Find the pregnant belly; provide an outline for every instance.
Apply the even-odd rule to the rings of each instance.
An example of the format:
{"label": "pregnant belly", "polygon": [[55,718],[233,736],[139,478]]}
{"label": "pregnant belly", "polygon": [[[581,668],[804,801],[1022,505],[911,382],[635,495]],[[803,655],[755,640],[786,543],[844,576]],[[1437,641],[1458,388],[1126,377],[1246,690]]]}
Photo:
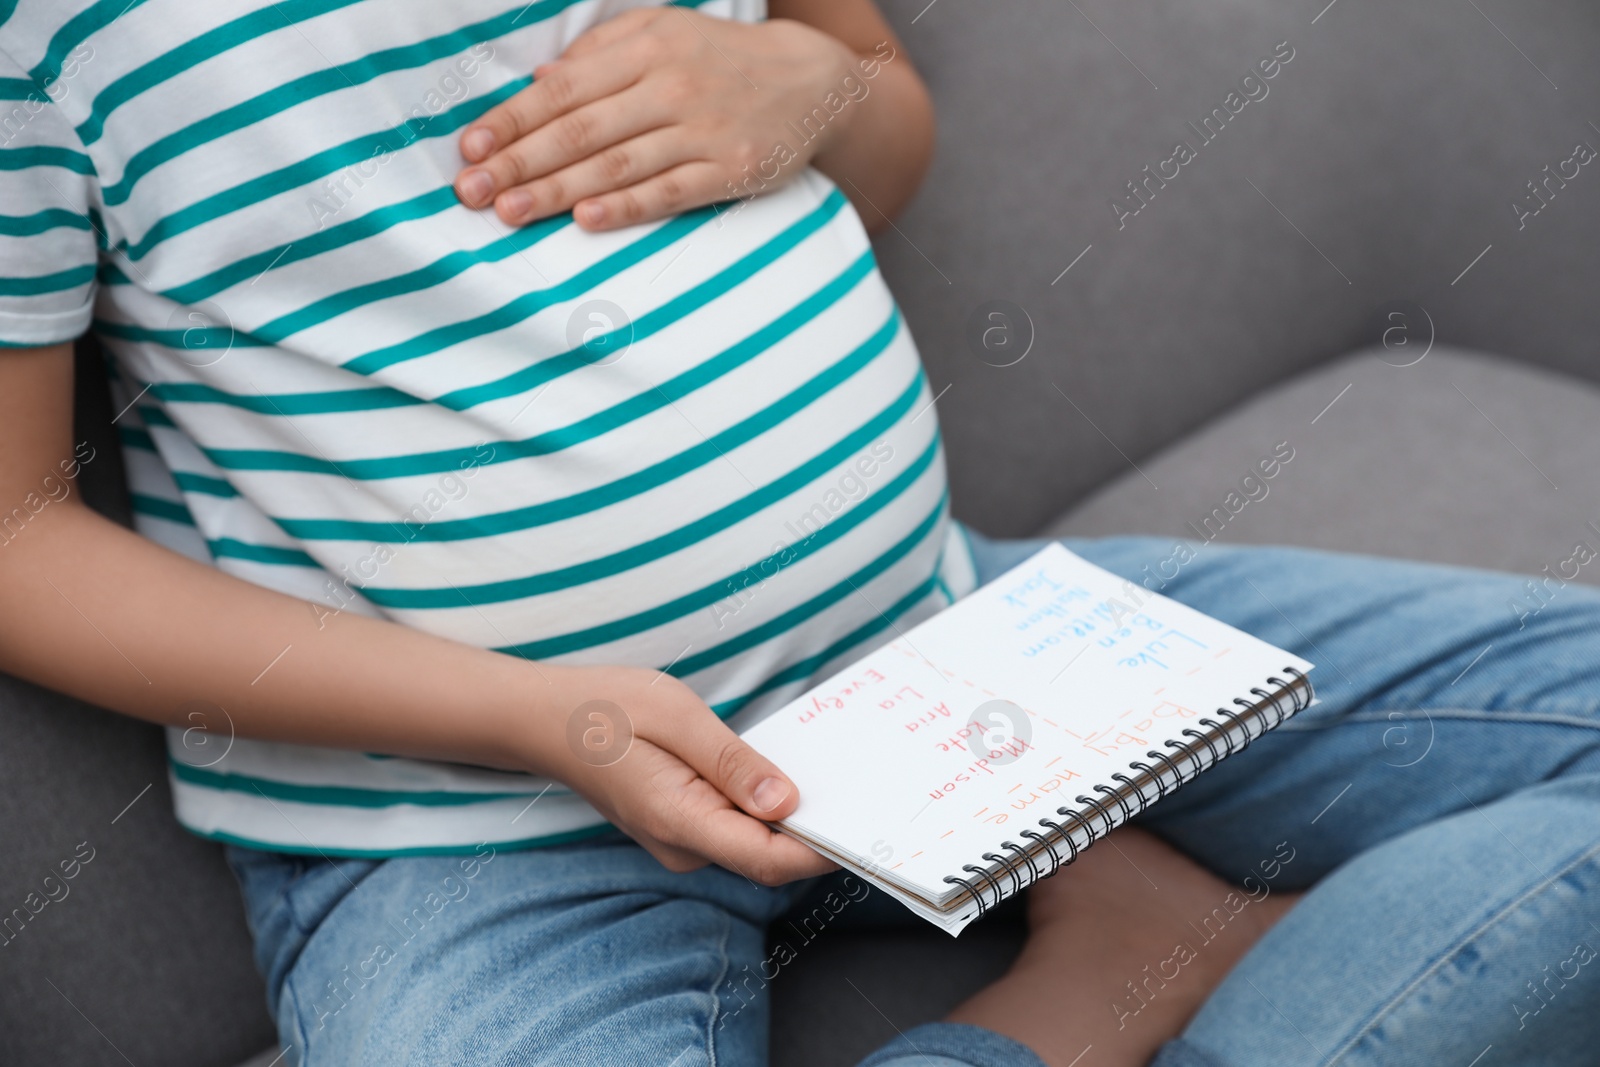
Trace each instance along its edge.
{"label": "pregnant belly", "polygon": [[362,590],[379,608],[409,623],[539,658],[668,666],[711,697],[745,690],[842,640],[929,581],[943,540],[944,479],[934,415],[911,337],[868,255],[831,241],[757,275],[756,283],[650,335],[590,346],[591,362],[551,383],[485,445],[482,462],[459,474],[456,497],[428,527],[453,533],[452,521],[486,536],[434,543],[415,555],[416,570],[397,557],[390,587]]}
{"label": "pregnant belly", "polygon": [[[944,476],[934,412],[911,336],[877,270],[859,220],[831,183],[809,171],[788,187],[731,211],[711,210],[619,233],[589,236],[559,225],[521,249],[411,297],[370,303],[330,326],[308,328],[282,348],[204,367],[209,386],[259,398],[275,378],[294,379],[301,392],[252,414],[170,405],[176,438],[161,454],[182,485],[227,482],[238,494],[223,500],[184,488],[182,495],[217,565],[312,601],[314,612],[374,612],[443,636],[532,657],[670,667],[709,698],[737,697],[896,617],[932,580],[944,539]],[[395,260],[430,262],[437,249],[394,248]],[[167,378],[195,377],[193,368],[173,368]],[[152,536],[179,535],[151,521]]]}

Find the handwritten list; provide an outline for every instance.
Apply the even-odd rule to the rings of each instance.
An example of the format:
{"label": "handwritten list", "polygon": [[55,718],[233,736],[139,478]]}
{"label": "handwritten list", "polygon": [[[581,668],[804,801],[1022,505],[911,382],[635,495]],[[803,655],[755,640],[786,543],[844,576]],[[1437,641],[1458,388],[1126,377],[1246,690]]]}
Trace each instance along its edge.
{"label": "handwritten list", "polygon": [[945,876],[967,877],[965,865],[991,866],[985,855],[1015,855],[1044,819],[1059,820],[1058,809],[1085,810],[1080,795],[1104,800],[1092,787],[1117,785],[1113,778],[1198,722],[1263,688],[1291,668],[1306,672],[1312,664],[1093,565],[1053,544],[997,580],[829,679],[751,728],[743,736],[796,780],[802,803],[784,826],[899,888],[937,902],[960,892]]}

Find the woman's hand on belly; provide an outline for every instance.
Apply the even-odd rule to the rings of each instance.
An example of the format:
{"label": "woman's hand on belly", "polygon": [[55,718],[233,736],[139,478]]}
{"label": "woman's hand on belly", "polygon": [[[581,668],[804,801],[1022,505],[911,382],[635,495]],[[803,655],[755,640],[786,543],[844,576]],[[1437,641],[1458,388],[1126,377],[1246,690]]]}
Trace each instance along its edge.
{"label": "woman's hand on belly", "polygon": [[704,204],[756,195],[789,182],[812,162],[841,182],[870,223],[877,204],[891,214],[913,191],[931,150],[931,113],[917,73],[897,54],[891,35],[869,0],[791,0],[805,21],[784,19],[752,24],[711,17],[675,6],[635,8],[580,35],[560,58],[535,70],[535,84],[486,113],[461,135],[461,153],[472,164],[456,178],[457,194],[468,207],[493,207],[504,221],[517,226],[571,209],[580,227],[607,230],[670,216]]}
{"label": "woman's hand on belly", "polygon": [[[674,214],[732,196],[747,166],[753,175],[767,158],[786,122],[798,122],[850,73],[855,56],[835,38],[796,22],[739,23],[669,6],[631,10],[580,35],[560,58],[535,70],[535,84],[486,114],[462,135],[462,154],[483,163],[459,176],[456,190],[469,207],[493,205],[504,222],[520,224],[575,208],[575,220],[589,228],[611,228]],[[802,170],[821,145],[805,144],[784,165],[768,164],[766,177],[787,180]]]}
{"label": "woman's hand on belly", "polygon": [[546,663],[542,669],[556,691],[539,695],[537,731],[517,743],[529,752],[528,765],[570,786],[672,871],[685,872],[715,863],[764,885],[777,885],[831,871],[836,866],[796,840],[775,831],[767,824],[791,814],[799,802],[795,786],[774,765],[745,743],[685,684],[659,671],[620,667],[554,667]]}

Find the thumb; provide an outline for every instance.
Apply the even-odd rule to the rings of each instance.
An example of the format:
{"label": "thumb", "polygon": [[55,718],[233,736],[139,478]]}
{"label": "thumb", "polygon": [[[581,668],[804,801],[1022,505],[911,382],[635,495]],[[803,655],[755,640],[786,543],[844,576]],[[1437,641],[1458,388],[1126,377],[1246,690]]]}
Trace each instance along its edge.
{"label": "thumb", "polygon": [[675,753],[738,807],[758,819],[773,821],[787,817],[798,805],[798,791],[791,780],[770,761],[746,743],[730,728],[713,714],[695,717],[698,721],[686,727],[683,746]]}

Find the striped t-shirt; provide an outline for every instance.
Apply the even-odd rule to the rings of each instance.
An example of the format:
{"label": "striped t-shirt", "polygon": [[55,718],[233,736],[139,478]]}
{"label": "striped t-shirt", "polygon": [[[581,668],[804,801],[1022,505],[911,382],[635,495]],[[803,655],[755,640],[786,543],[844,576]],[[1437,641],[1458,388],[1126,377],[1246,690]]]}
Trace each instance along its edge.
{"label": "striped t-shirt", "polygon": [[[92,327],[112,356],[114,397],[139,530],[157,541],[244,579],[309,600],[308,611],[377,614],[441,636],[538,660],[659,667],[684,680],[722,716],[756,716],[972,587],[971,562],[949,518],[936,417],[915,350],[852,207],[822,175],[806,170],[779,191],[615,233],[585,234],[566,215],[515,229],[457,203],[458,133],[590,26],[644,0],[458,0],[450,4],[333,0],[0,0],[0,343],[25,347],[71,340]],[[280,850],[383,855],[546,843],[595,830],[600,816],[561,785],[495,770],[227,737],[212,714],[205,745],[169,729],[171,781],[181,822],[209,838]],[[761,0],[709,0],[699,9],[721,17],[762,18]]]}

